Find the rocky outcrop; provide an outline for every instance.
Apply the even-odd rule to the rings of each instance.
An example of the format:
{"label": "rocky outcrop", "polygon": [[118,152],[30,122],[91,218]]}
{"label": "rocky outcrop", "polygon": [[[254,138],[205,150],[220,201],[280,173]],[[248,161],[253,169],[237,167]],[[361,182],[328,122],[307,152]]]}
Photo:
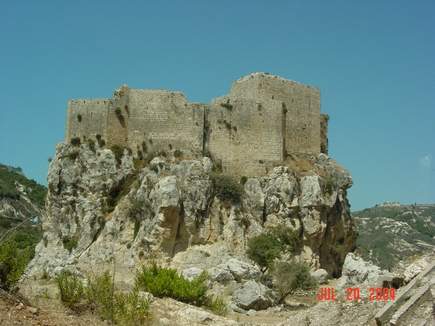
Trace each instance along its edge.
{"label": "rocky outcrop", "polygon": [[358,285],[360,286],[364,285],[365,288],[370,287],[383,287],[383,282],[386,281],[391,282],[393,278],[393,274],[387,271],[383,270],[377,266],[369,262],[365,261],[361,258],[350,252],[346,257],[345,261],[343,266],[342,275],[337,284],[339,288],[343,289],[346,287],[350,287]]}
{"label": "rocky outcrop", "polygon": [[[136,267],[150,259],[158,260],[163,264],[172,264],[181,271],[194,267],[208,271],[216,281],[254,279],[260,277],[259,269],[245,258],[245,250],[248,239],[273,227],[288,226],[298,232],[302,250],[296,255],[315,269],[323,268],[332,276],[340,276],[345,254],[355,247],[355,235],[345,191],[353,184],[350,175],[326,155],[304,158],[304,166],[295,168],[301,161],[295,157],[284,166],[278,166],[265,176],[247,178],[244,182],[240,201],[223,200],[216,191],[213,163],[208,157],[193,160],[159,156],[147,162],[134,159],[129,150],[115,151],[90,143],[78,145],[60,144],[50,165],[48,176],[47,215],[43,220],[44,238],[37,246],[35,257],[29,266],[23,281],[47,275],[53,275],[63,269],[72,269],[79,273],[98,272],[116,266],[116,278],[127,283],[132,281]],[[214,256],[205,249],[212,245],[219,254]],[[191,264],[185,259],[176,259],[189,253]],[[190,269],[184,272],[191,276],[199,271]]]}

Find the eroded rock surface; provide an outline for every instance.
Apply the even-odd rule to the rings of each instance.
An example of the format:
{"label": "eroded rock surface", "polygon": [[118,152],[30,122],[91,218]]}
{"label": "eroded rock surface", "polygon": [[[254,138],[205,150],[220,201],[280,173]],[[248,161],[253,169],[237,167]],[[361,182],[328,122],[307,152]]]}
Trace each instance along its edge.
{"label": "eroded rock surface", "polygon": [[82,144],[78,146],[60,144],[50,165],[48,177],[47,215],[43,221],[44,237],[37,247],[35,257],[29,266],[22,283],[23,287],[34,279],[47,275],[52,276],[64,269],[69,269],[83,275],[111,270],[115,264],[117,281],[132,284],[137,267],[150,260],[174,267],[190,278],[205,270],[215,283],[233,282],[234,289],[245,281],[258,280],[261,275],[259,268],[248,259],[245,253],[248,240],[271,228],[287,226],[298,232],[302,250],[296,255],[314,270],[322,268],[331,276],[339,276],[346,253],[354,248],[356,236],[350,216],[346,193],[352,182],[350,175],[326,155],[305,158],[303,168],[297,167],[300,162],[295,158],[285,166],[275,167],[268,175],[245,179],[240,202],[220,200],[213,182],[213,162],[207,157],[193,160],[170,157],[156,157],[147,164],[134,158],[127,149],[117,157],[110,149]]}

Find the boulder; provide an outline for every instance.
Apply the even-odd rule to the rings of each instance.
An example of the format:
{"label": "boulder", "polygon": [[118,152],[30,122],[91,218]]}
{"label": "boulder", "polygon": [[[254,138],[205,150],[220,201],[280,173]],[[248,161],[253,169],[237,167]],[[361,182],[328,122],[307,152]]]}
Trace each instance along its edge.
{"label": "boulder", "polygon": [[382,287],[383,281],[387,278],[393,277],[389,271],[382,270],[377,266],[365,261],[360,257],[352,253],[348,253],[345,259],[342,272],[342,276],[339,280],[338,285],[339,288],[343,288],[347,286],[357,285],[361,285],[363,284],[367,286],[378,287]]}
{"label": "boulder", "polygon": [[243,279],[257,279],[261,276],[261,272],[259,268],[255,265],[250,264],[234,258],[230,258],[226,264],[227,268],[234,277],[234,279],[238,280],[239,281]]}
{"label": "boulder", "polygon": [[181,274],[182,274],[183,277],[191,281],[192,280],[200,275],[203,271],[202,269],[195,267],[189,267],[191,268],[184,269]]}
{"label": "boulder", "polygon": [[319,269],[310,273],[313,278],[317,280],[316,281],[320,284],[324,284],[327,283],[328,277],[328,273],[326,270],[322,269]]}
{"label": "boulder", "polygon": [[262,310],[272,306],[276,303],[277,296],[273,291],[262,284],[253,280],[250,280],[245,283],[233,293],[233,301],[237,307],[248,310],[252,309],[257,310]]}
{"label": "boulder", "polygon": [[240,283],[242,280],[259,279],[261,275],[260,269],[255,265],[239,260],[235,258],[231,258],[226,262],[218,265],[209,269],[208,272],[210,276],[213,281],[222,282],[226,282],[231,280],[235,280]]}
{"label": "boulder", "polygon": [[210,278],[212,281],[224,283],[229,281],[234,280],[233,274],[230,272],[225,264],[222,264],[215,267],[210,268],[208,271]]}

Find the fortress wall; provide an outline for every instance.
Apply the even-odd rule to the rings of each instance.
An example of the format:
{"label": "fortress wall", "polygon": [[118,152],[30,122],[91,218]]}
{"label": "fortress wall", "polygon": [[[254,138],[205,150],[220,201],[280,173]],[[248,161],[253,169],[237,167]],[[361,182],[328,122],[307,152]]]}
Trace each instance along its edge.
{"label": "fortress wall", "polygon": [[320,115],[320,93],[318,89],[264,73],[255,73],[242,78],[233,84],[229,95],[214,100],[211,105],[189,103],[182,93],[162,90],[150,90],[130,89],[125,85],[114,92],[113,100],[84,100],[70,101],[68,110],[67,129],[67,141],[74,137],[94,137],[98,134],[102,136],[108,147],[115,145],[128,146],[138,155],[146,156],[151,152],[182,150],[186,157],[197,157],[209,152],[213,158],[221,161],[225,173],[236,175],[259,175],[267,173],[268,169],[285,160],[287,153],[300,153],[317,154],[321,151],[327,153],[328,142],[327,135],[327,115]]}
{"label": "fortress wall", "polygon": [[231,98],[251,98],[257,100],[260,104],[269,99],[273,99],[282,103],[285,110],[285,122],[282,127],[286,130],[284,142],[285,149],[287,153],[307,153],[316,154],[320,152],[320,93],[318,89],[279,77],[261,73],[255,73],[242,78],[235,82],[232,87],[230,94]]}
{"label": "fortress wall", "polygon": [[303,86],[293,88],[293,94],[284,102],[287,109],[286,140],[286,149],[287,153],[295,153],[316,154],[320,154],[320,92],[316,89],[304,86]]}
{"label": "fortress wall", "polygon": [[[225,173],[242,176],[243,175],[250,176],[258,174],[264,174],[269,167],[283,159],[282,142],[282,134],[281,103],[273,100],[265,100],[261,105],[252,99],[234,99],[224,97],[215,100],[207,111],[207,118],[209,129],[207,148],[213,158],[221,161]],[[220,105],[223,103],[228,104],[227,99],[232,107]]]}
{"label": "fortress wall", "polygon": [[94,99],[92,100],[72,100],[68,102],[67,122],[66,141],[70,142],[72,138],[80,137],[82,141],[86,138],[92,138],[95,140],[96,135],[98,134],[105,138],[107,127],[106,129],[107,118],[110,102],[108,99]]}
{"label": "fortress wall", "polygon": [[166,151],[178,149],[192,152],[196,155],[202,154],[203,142],[204,118],[204,105],[188,103],[186,98],[182,93],[159,90],[149,90],[129,89],[129,103],[128,144],[135,152],[139,149],[144,152],[159,151]]}
{"label": "fortress wall", "polygon": [[128,144],[128,131],[130,119],[129,108],[129,92],[130,90],[126,87],[122,87],[115,91],[113,98],[110,102],[110,106],[108,111],[107,122],[107,138],[106,142],[109,147],[114,145],[127,146]]}
{"label": "fortress wall", "polygon": [[320,119],[320,123],[321,143],[321,153],[328,154],[328,130],[328,126],[329,116],[326,114],[321,114]]}

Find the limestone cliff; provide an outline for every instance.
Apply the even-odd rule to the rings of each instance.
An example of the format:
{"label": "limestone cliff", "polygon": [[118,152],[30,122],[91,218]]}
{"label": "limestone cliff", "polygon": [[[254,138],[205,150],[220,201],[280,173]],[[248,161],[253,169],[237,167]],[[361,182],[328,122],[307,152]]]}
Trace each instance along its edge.
{"label": "limestone cliff", "polygon": [[55,274],[65,268],[72,269],[80,273],[96,272],[111,268],[115,262],[117,278],[128,283],[132,278],[137,267],[148,259],[158,259],[164,262],[170,262],[173,256],[198,245],[211,245],[219,248],[220,254],[224,252],[244,260],[247,240],[273,226],[285,225],[299,231],[300,240],[303,245],[298,257],[311,265],[313,269],[325,268],[331,276],[339,276],[345,256],[355,245],[356,236],[350,215],[346,192],[352,183],[350,175],[332,160],[322,153],[317,157],[293,158],[284,165],[275,167],[268,176],[241,179],[241,201],[224,200],[216,190],[216,177],[220,175],[212,161],[206,157],[199,160],[184,160],[179,157],[156,157],[149,162],[135,160],[127,149],[116,155],[109,149],[92,144],[71,145],[62,143],[57,146],[56,154],[49,167],[48,180],[47,213],[43,220],[44,239],[37,245],[35,257],[28,267],[24,280]]}

